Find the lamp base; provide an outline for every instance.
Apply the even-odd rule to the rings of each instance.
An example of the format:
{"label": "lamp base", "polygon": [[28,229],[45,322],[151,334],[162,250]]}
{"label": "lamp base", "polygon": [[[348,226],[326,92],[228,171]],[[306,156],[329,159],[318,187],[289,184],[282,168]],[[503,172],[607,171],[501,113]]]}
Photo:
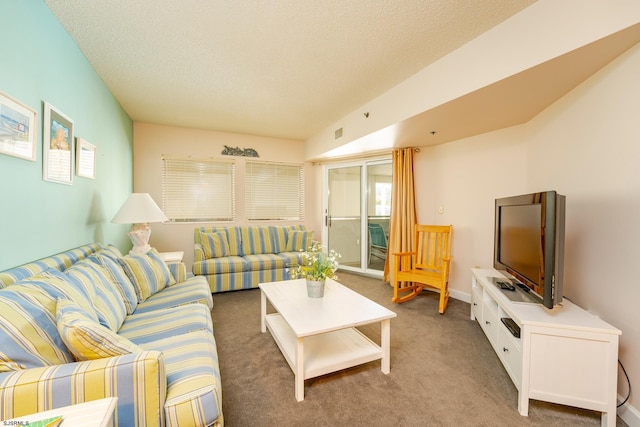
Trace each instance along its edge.
{"label": "lamp base", "polygon": [[129,255],[142,255],[147,253],[151,248],[148,242],[150,237],[151,231],[149,224],[134,224],[131,230],[128,234],[133,245],[133,248],[130,250]]}

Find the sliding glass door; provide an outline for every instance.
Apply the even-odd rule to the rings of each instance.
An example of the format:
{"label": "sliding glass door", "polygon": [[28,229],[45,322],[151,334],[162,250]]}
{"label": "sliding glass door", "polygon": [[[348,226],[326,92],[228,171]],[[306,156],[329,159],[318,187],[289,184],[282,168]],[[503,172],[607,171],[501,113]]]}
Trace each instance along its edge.
{"label": "sliding glass door", "polygon": [[362,231],[361,200],[361,185],[362,166],[347,166],[345,167],[334,167],[328,168],[328,193],[327,212],[325,222],[328,235],[328,247],[341,254],[340,262],[341,266],[359,269],[362,263],[360,246]]}
{"label": "sliding glass door", "polygon": [[325,182],[325,228],[324,233],[329,249],[333,249],[341,254],[340,265],[343,269],[380,275],[384,269],[384,263],[386,259],[391,197],[391,160],[378,160],[376,161],[365,161],[326,167]]}

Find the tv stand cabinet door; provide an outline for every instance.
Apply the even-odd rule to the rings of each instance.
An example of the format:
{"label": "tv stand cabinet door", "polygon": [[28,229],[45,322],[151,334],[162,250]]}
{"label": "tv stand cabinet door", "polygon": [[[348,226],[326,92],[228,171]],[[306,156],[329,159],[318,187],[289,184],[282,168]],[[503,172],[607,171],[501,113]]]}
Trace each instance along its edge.
{"label": "tv stand cabinet door", "polygon": [[524,344],[527,348],[524,353],[530,356],[523,359],[523,370],[529,373],[523,377],[523,385],[519,399],[519,412],[523,415],[527,414],[529,405],[522,400],[533,399],[600,411],[611,415],[615,426],[617,374],[618,335],[571,329],[552,328],[541,326],[527,326],[524,332]]}

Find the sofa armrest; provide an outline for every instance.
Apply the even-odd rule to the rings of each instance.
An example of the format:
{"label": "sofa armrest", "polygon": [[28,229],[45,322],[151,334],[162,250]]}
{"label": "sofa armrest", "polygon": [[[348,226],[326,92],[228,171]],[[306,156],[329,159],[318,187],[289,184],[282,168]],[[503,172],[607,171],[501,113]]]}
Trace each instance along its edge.
{"label": "sofa armrest", "polygon": [[186,266],[184,262],[172,261],[174,262],[168,262],[166,263],[172,275],[175,279],[177,283],[181,283],[187,279],[187,273]]}
{"label": "sofa armrest", "polygon": [[206,259],[204,249],[200,243],[195,243],[194,246],[194,262],[203,261]]}
{"label": "sofa armrest", "polygon": [[0,407],[0,419],[6,419],[29,415],[34,413],[107,397],[118,397],[117,407],[114,415],[115,424],[122,427],[139,425],[154,426],[164,425],[164,404],[166,396],[166,377],[164,359],[160,351],[144,351],[121,356],[17,371],[0,373],[0,401],[4,402]]}

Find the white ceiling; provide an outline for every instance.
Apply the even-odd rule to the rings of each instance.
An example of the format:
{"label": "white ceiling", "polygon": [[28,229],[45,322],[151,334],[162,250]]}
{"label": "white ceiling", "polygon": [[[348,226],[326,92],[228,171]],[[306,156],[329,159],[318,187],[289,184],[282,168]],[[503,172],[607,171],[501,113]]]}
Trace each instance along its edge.
{"label": "white ceiling", "polygon": [[307,139],[367,102],[531,4],[534,0],[232,0],[44,0],[129,115],[134,121],[302,140]]}

